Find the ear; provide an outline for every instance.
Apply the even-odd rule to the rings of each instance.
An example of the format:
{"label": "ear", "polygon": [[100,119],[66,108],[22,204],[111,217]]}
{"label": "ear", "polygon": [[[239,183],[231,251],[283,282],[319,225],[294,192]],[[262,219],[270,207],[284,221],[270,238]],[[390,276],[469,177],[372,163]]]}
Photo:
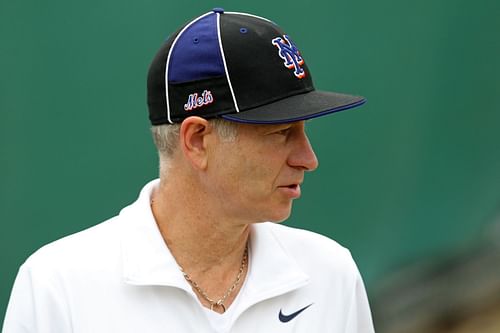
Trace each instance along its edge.
{"label": "ear", "polygon": [[206,169],[208,159],[207,156],[207,145],[209,140],[209,136],[212,132],[212,127],[207,120],[199,117],[192,116],[187,118],[182,122],[179,135],[180,137],[180,148],[187,160],[191,162],[192,166],[198,169]]}

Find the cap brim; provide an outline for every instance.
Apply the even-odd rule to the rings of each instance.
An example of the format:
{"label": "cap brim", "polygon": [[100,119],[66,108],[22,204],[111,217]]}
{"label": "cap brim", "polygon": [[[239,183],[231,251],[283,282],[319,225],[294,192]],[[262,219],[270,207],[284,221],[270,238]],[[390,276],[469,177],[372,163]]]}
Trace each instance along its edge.
{"label": "cap brim", "polygon": [[265,105],[236,113],[221,115],[221,117],[227,120],[241,123],[260,124],[272,124],[287,123],[309,119],[352,108],[359,106],[365,103],[365,98],[361,96],[355,96],[331,92],[319,91],[314,90],[309,92],[293,96]]}

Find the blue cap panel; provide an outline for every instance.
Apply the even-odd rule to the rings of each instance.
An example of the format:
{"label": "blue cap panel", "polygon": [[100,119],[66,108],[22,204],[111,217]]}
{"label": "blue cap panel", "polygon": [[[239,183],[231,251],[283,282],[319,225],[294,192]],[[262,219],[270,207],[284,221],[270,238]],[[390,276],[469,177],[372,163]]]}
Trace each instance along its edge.
{"label": "blue cap panel", "polygon": [[217,14],[213,13],[201,18],[186,29],[178,39],[171,53],[168,71],[168,83],[179,83],[192,81],[225,75],[224,66],[220,50],[217,29]]}

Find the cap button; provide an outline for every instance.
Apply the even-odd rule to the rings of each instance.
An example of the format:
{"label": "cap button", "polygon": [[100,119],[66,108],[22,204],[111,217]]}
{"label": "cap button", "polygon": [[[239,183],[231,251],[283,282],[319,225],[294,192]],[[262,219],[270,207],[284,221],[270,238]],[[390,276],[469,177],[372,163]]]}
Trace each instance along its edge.
{"label": "cap button", "polygon": [[224,9],[219,7],[215,7],[217,8],[213,8],[213,12],[221,14],[224,13]]}

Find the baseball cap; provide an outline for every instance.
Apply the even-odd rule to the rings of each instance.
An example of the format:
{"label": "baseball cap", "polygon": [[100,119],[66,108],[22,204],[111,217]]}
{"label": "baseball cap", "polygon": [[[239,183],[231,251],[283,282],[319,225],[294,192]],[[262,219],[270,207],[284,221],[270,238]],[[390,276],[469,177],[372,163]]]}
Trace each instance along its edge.
{"label": "baseball cap", "polygon": [[147,95],[150,121],[154,125],[178,123],[190,116],[199,116],[207,119],[217,117],[241,123],[266,124],[285,123],[308,119],[359,106],[365,102],[364,97],[331,92],[319,91],[314,88],[311,74],[298,48],[290,36],[270,20],[247,13],[227,12],[220,8],[216,8],[211,11],[193,19],[168,38],[154,57],[149,69],[147,83]]}

